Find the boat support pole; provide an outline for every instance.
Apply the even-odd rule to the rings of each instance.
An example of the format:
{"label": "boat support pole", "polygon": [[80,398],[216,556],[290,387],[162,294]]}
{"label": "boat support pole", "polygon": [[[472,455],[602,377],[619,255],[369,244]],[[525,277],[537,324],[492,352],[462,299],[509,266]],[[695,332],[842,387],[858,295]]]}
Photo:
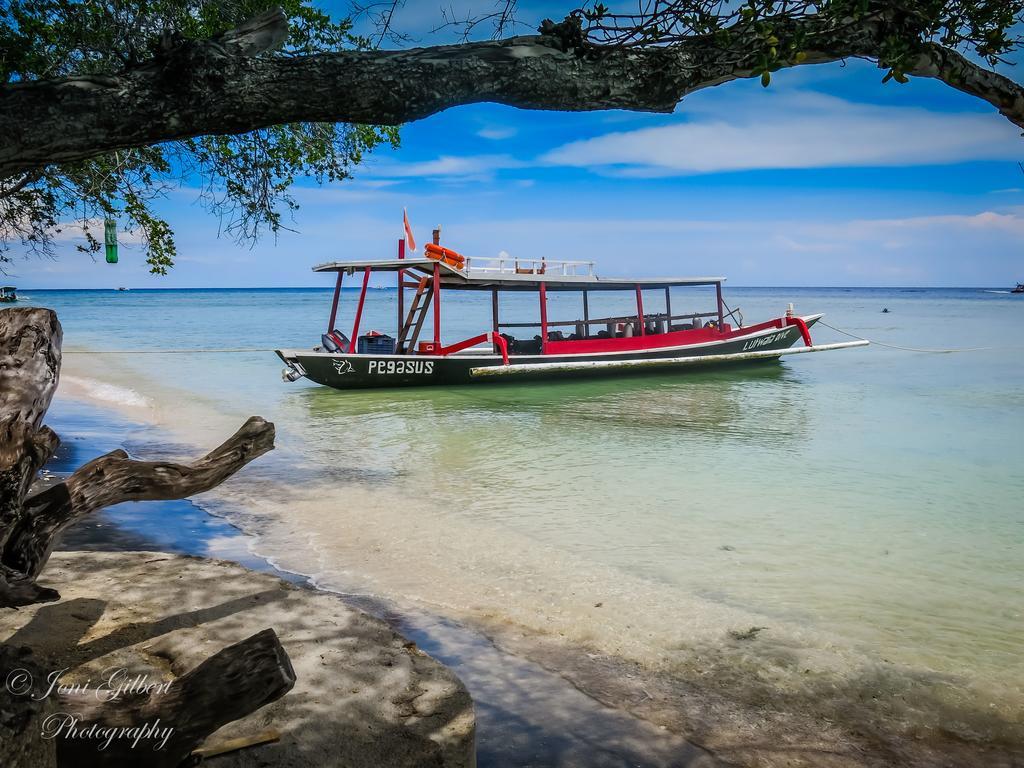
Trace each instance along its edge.
{"label": "boat support pole", "polygon": [[723,332],[724,318],[724,305],[722,291],[722,286],[721,282],[715,283],[716,289],[718,320],[718,330]]}
{"label": "boat support pole", "polygon": [[362,312],[367,291],[368,283],[371,271],[371,267],[366,267],[364,273],[361,292],[359,299],[349,346],[349,354],[354,354],[356,351],[358,334]]}
{"label": "boat support pole", "polygon": [[[500,335],[499,316],[499,301],[497,289],[492,289],[492,330],[495,335],[496,336]],[[497,342],[495,341],[494,346],[495,351],[499,351]]]}
{"label": "boat support pole", "polygon": [[329,321],[327,329],[327,333],[329,333],[334,329],[336,320],[338,307],[339,303],[343,277],[343,272],[339,270],[337,274],[337,278]]}
{"label": "boat support pole", "polygon": [[546,290],[546,284],[542,280],[539,284],[540,317],[541,321],[541,353],[545,355],[547,346],[548,334],[547,307]]}
{"label": "boat support pole", "polygon": [[[398,289],[397,300],[397,311],[398,321],[396,338],[401,335],[401,331],[404,323],[404,290],[403,283],[405,270],[400,268],[397,272],[397,285]],[[404,260],[405,256],[405,238],[398,239],[398,260]]]}
{"label": "boat support pole", "polygon": [[433,272],[433,326],[434,338],[433,340],[435,352],[440,348],[440,325],[441,321],[440,312],[440,264],[435,262]]}
{"label": "boat support pole", "polygon": [[639,336],[645,336],[645,322],[641,287],[638,284],[635,289],[636,291],[636,295],[637,315],[639,327]]}

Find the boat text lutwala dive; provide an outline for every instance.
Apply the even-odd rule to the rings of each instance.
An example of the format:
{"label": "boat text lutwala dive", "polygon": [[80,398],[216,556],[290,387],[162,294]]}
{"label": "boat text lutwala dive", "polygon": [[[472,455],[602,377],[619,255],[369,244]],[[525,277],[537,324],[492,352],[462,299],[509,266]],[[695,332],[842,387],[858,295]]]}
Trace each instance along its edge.
{"label": "boat text lutwala dive", "polygon": [[[603,278],[594,274],[594,262],[465,257],[436,243],[425,247],[423,257],[404,258],[404,241],[399,241],[398,259],[331,262],[314,267],[315,272],[337,273],[326,333],[311,351],[288,349],[276,350],[285,363],[284,378],[290,381],[303,377],[337,389],[470,383],[514,379],[607,375],[776,360],[782,355],[830,350],[865,345],[866,341],[813,345],[809,330],[823,315],[795,315],[790,307],[783,316],[746,326],[738,310],[728,309],[722,294],[723,277]],[[490,292],[492,326],[467,339],[446,343],[442,338],[443,296],[452,290]],[[397,273],[398,299],[395,337],[374,330],[360,336],[360,324],[373,272]],[[590,304],[592,293],[628,290],[635,298],[635,310],[626,315],[591,317]],[[358,275],[362,281],[353,326],[348,335],[335,327],[344,275]],[[716,304],[707,311],[674,314],[672,288],[714,287]],[[537,295],[537,318],[505,322],[500,313],[500,295],[506,292],[531,292]],[[581,296],[577,318],[548,318],[548,292],[572,292]],[[432,339],[420,339],[427,314],[432,313]],[[529,338],[517,338],[516,330],[540,328],[540,333]],[[406,308],[407,291],[413,292]]]}

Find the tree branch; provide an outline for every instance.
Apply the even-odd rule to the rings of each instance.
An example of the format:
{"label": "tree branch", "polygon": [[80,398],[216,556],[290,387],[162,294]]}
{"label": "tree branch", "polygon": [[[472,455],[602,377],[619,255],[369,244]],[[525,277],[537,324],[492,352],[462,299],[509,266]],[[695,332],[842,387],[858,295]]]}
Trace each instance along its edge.
{"label": "tree branch", "polygon": [[250,462],[273,448],[275,432],[273,424],[259,417],[251,417],[235,434],[219,447],[191,465],[162,462],[144,462],[130,459],[123,450],[118,450],[87,463],[65,480],[25,500],[23,515],[10,532],[0,560],[4,566],[32,578],[38,577],[51,553],[56,536],[75,521],[99,509],[126,501],[181,499],[212,489]]}
{"label": "tree branch", "polygon": [[[631,48],[588,47],[581,51],[566,51],[559,36],[545,35],[396,51],[348,51],[299,57],[256,57],[237,55],[216,41],[187,41],[148,64],[119,74],[12,83],[0,87],[0,178],[53,163],[82,159],[114,150],[209,134],[240,133],[275,124],[295,122],[405,123],[466,103],[495,102],[527,109],[576,111],[610,109],[668,112],[688,93],[754,74],[766,43],[752,26],[733,26],[725,47],[716,36],[693,36],[668,45]],[[768,19],[783,51],[789,41],[800,41],[803,56],[780,64],[785,67],[834,61],[849,57],[877,59],[889,21],[881,14],[867,19],[835,21],[813,14],[797,18],[784,16]],[[1013,122],[1024,127],[1022,87],[938,46],[928,46],[928,63],[915,74],[943,79],[994,104]]]}
{"label": "tree branch", "polygon": [[956,89],[984,100],[996,107],[1001,114],[1017,126],[1024,128],[1024,87],[1004,76],[976,64],[957,52],[929,42],[914,64],[906,70],[907,74],[938,79]]}

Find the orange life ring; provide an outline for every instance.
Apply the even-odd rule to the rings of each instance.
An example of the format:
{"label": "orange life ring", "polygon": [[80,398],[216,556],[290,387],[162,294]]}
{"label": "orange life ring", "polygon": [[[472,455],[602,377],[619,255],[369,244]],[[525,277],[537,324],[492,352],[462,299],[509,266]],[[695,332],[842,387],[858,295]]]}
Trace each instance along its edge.
{"label": "orange life ring", "polygon": [[441,261],[457,268],[463,268],[465,264],[465,257],[454,250],[430,243],[425,246],[425,255],[429,258]]}

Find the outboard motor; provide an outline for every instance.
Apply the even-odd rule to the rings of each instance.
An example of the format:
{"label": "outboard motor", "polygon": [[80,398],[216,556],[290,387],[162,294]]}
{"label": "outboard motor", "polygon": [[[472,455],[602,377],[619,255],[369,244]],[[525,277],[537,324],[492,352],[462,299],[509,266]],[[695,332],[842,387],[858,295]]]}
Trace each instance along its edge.
{"label": "outboard motor", "polygon": [[283,370],[282,368],[282,380],[288,382],[293,382],[305,376],[305,372],[300,364],[296,362],[289,362]]}

